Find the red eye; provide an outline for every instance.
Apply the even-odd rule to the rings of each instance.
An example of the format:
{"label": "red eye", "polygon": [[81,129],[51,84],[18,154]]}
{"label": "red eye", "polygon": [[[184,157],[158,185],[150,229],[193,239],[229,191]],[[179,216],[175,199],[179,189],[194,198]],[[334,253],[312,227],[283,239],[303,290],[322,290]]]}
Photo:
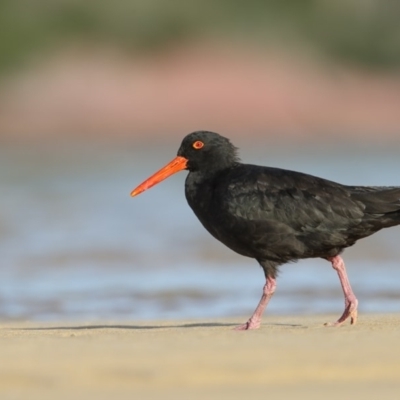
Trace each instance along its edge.
{"label": "red eye", "polygon": [[198,150],[199,149],[203,148],[204,147],[204,143],[201,141],[197,141],[195,142],[194,142],[192,146],[193,146],[193,148]]}

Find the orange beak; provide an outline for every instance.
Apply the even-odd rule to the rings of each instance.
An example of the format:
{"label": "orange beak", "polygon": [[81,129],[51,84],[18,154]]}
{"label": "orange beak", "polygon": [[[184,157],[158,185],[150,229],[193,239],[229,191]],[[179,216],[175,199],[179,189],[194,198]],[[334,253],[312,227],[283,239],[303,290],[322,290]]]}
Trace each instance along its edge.
{"label": "orange beak", "polygon": [[136,196],[148,189],[164,180],[170,176],[180,171],[185,169],[188,161],[185,157],[177,156],[170,162],[165,166],[142,183],[131,192],[132,197]]}

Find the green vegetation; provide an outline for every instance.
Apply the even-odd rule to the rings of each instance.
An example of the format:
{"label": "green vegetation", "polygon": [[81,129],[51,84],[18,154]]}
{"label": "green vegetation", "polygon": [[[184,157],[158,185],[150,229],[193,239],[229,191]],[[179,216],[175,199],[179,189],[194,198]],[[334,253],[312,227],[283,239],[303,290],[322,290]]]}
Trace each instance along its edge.
{"label": "green vegetation", "polygon": [[400,1],[388,0],[252,0],[243,1],[233,0],[51,0],[0,0],[0,69],[4,70],[22,64],[30,57],[59,48],[69,43],[77,41],[112,44],[128,50],[151,51],[172,43],[205,37],[224,37],[231,40],[249,40],[264,44],[305,43],[315,51],[332,58],[382,68],[394,68],[400,66]]}

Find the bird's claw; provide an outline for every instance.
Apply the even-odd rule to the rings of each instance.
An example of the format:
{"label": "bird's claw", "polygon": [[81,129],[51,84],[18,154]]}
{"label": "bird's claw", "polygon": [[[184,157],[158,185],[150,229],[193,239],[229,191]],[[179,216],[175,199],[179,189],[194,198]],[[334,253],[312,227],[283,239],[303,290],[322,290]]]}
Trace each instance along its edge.
{"label": "bird's claw", "polygon": [[251,318],[249,321],[244,324],[240,325],[235,327],[234,330],[240,331],[247,330],[251,330],[258,329],[260,326],[260,321],[251,320]]}
{"label": "bird's claw", "polygon": [[358,310],[357,309],[358,304],[358,300],[354,298],[346,304],[346,307],[342,315],[336,322],[326,323],[323,325],[331,327],[336,327],[341,326],[350,316],[350,323],[351,325],[355,325],[357,321]]}

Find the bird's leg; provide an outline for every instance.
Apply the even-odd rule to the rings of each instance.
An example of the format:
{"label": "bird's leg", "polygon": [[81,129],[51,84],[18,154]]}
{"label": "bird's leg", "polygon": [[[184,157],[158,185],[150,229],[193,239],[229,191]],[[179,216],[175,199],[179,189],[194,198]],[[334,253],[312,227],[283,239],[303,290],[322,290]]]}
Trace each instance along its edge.
{"label": "bird's leg", "polygon": [[335,256],[327,259],[332,263],[332,267],[337,271],[343,291],[345,299],[345,309],[342,315],[336,322],[331,323],[327,323],[324,325],[331,326],[340,326],[344,321],[350,317],[350,321],[351,325],[356,324],[357,318],[357,311],[358,301],[354,294],[352,289],[346,272],[345,265],[343,259],[339,256]]}
{"label": "bird's leg", "polygon": [[235,330],[244,330],[257,329],[260,327],[262,315],[270,299],[274,293],[276,288],[276,279],[271,277],[267,276],[266,283],[263,288],[263,293],[259,303],[256,308],[253,314],[248,321],[244,324],[236,327]]}

